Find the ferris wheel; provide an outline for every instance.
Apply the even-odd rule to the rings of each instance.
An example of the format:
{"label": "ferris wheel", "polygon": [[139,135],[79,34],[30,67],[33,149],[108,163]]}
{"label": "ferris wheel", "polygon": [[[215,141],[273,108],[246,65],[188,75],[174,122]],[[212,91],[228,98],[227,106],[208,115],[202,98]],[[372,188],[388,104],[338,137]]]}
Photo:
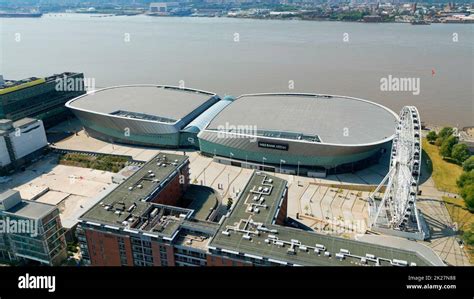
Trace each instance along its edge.
{"label": "ferris wheel", "polygon": [[[421,166],[421,122],[417,108],[413,106],[406,106],[401,109],[398,123],[392,145],[389,171],[383,180],[369,198],[369,207],[370,225],[372,229],[387,232],[394,232],[399,235],[415,234],[414,238],[420,239],[424,239],[425,235],[421,227],[420,218],[416,203]],[[385,187],[382,198],[376,198],[375,195],[381,191]]]}

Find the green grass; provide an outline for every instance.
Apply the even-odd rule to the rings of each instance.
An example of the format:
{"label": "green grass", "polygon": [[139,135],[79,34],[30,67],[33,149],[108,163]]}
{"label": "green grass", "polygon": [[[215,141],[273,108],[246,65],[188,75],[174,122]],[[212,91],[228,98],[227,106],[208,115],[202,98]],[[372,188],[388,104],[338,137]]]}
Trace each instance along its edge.
{"label": "green grass", "polygon": [[72,153],[62,155],[59,159],[59,163],[65,165],[74,166],[99,170],[108,171],[116,173],[126,166],[128,158],[124,157],[108,155],[99,155],[93,156],[84,154]]}
{"label": "green grass", "polygon": [[456,181],[462,173],[462,167],[458,165],[451,162],[445,160],[440,156],[439,152],[439,148],[435,145],[431,144],[424,138],[422,144],[425,154],[427,154],[431,162],[432,170],[432,177],[436,187],[440,190],[453,193],[459,193]]}
{"label": "green grass", "polygon": [[[456,223],[461,234],[466,231],[472,231],[474,222],[474,214],[468,211],[462,198],[457,198],[443,197],[443,201],[444,201],[447,209],[452,221]],[[464,240],[467,251],[469,255],[470,263],[474,265],[474,247],[467,244],[467,240]]]}

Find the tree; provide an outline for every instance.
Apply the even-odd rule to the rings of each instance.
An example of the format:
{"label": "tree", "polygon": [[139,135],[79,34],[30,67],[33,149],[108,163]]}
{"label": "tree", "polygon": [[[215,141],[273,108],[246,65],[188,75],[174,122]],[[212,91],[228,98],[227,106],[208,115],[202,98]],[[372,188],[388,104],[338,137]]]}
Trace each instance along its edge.
{"label": "tree", "polygon": [[470,152],[467,145],[462,143],[458,144],[455,144],[452,149],[451,156],[454,159],[460,164],[467,160],[470,156]]}
{"label": "tree", "polygon": [[444,140],[440,137],[437,137],[437,138],[434,143],[435,145],[439,147],[440,146],[442,145],[443,141]]}
{"label": "tree", "polygon": [[457,137],[453,136],[450,136],[442,142],[440,149],[440,155],[444,157],[451,157],[453,147],[457,144],[458,140]]}
{"label": "tree", "polygon": [[464,161],[462,165],[465,172],[470,172],[468,171],[474,170],[474,156],[470,156],[467,160]]}
{"label": "tree", "polygon": [[427,140],[431,143],[435,142],[435,141],[438,137],[435,131],[430,131],[426,136]]}
{"label": "tree", "polygon": [[470,229],[465,231],[463,235],[463,238],[468,245],[473,246],[474,246],[474,223],[471,223],[471,225]]}
{"label": "tree", "polygon": [[474,171],[471,171],[467,172],[463,172],[457,181],[457,186],[461,189],[469,185],[474,185]]}
{"label": "tree", "polygon": [[438,134],[439,138],[443,141],[452,135],[454,132],[453,128],[449,127],[443,127]]}
{"label": "tree", "polygon": [[472,184],[467,185],[461,189],[461,195],[465,202],[466,206],[470,212],[474,212],[474,184],[470,183]]}

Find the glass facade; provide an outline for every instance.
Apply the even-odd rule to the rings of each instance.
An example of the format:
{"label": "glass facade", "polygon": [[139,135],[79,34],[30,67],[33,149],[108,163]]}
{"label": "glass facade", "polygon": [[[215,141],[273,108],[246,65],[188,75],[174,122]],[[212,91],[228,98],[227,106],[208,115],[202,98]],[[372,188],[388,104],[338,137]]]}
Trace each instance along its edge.
{"label": "glass facade", "polygon": [[3,258],[8,254],[10,260],[23,259],[31,260],[50,265],[55,265],[61,262],[66,256],[66,244],[64,234],[64,230],[62,227],[59,216],[59,211],[56,209],[51,213],[42,218],[37,220],[18,217],[11,213],[0,214],[0,219],[6,221],[15,221],[18,223],[34,223],[35,230],[29,233],[23,232],[4,234],[0,235],[0,250],[4,251]]}
{"label": "glass facade", "polygon": [[[85,93],[85,89],[83,85],[77,90],[71,91],[59,91],[56,87],[57,83],[55,78],[51,77],[44,83],[21,89],[0,95],[0,118],[6,118],[15,121],[27,117],[37,118],[42,120],[47,128],[66,118],[71,113],[63,106],[67,101]],[[70,74],[67,78],[83,79],[83,74]]]}

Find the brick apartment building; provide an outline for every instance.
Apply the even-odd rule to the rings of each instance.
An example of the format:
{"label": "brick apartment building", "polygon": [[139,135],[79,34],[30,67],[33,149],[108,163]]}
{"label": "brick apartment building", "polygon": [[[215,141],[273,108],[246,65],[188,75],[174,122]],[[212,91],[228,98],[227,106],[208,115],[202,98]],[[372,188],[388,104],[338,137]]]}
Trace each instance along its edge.
{"label": "brick apartment building", "polygon": [[165,154],[160,153],[81,217],[77,233],[84,261],[92,266],[241,266],[264,265],[268,266],[363,265],[393,265],[401,261],[411,265],[427,265],[431,263],[416,252],[345,239],[286,226],[288,189],[286,181],[263,172],[254,172],[232,208],[219,222],[214,222],[206,215],[219,208],[213,205],[211,209],[204,201],[196,205],[183,207],[183,196],[189,187],[189,162],[186,156]]}

